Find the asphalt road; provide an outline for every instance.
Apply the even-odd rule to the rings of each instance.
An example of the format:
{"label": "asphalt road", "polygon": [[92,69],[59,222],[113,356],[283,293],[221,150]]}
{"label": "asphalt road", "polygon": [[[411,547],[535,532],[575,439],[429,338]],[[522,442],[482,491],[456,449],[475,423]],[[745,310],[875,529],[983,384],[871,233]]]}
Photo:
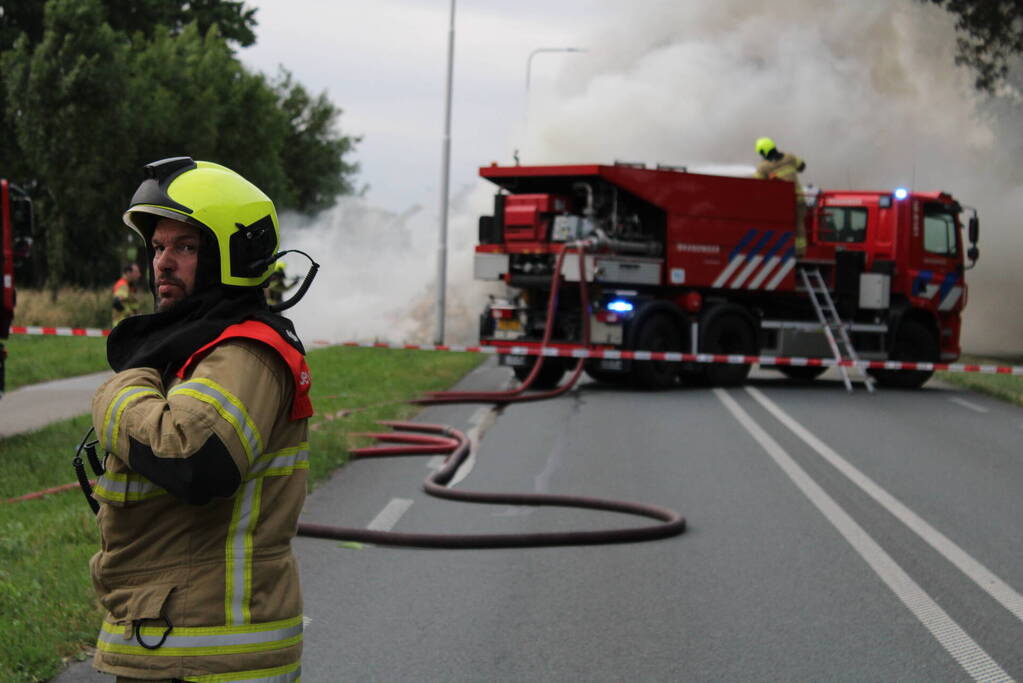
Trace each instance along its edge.
{"label": "asphalt road", "polygon": [[[458,487],[513,492],[551,492],[625,499],[673,507],[688,517],[689,530],[677,538],[639,544],[508,550],[427,550],[378,547],[349,548],[328,540],[296,539],[308,615],[303,681],[1023,681],[1023,495],[1023,409],[934,383],[919,391],[845,392],[836,378],[798,387],[766,371],[743,389],[684,388],[656,393],[609,390],[589,383],[553,401],[510,406],[498,413],[481,406],[429,407],[417,420],[446,423],[481,434],[481,445]],[[302,520],[418,532],[479,533],[603,528],[635,525],[637,519],[602,512],[462,504],[425,497],[419,485],[437,461],[422,457],[353,462],[310,496]],[[508,380],[507,371],[485,366],[464,380],[471,387],[494,387]],[[96,681],[80,664],[57,679],[61,683]]]}
{"label": "asphalt road", "polygon": [[25,386],[6,393],[0,400],[0,438],[41,428],[52,422],[73,417],[89,412],[92,397],[99,385],[112,375],[111,370],[98,373]]}

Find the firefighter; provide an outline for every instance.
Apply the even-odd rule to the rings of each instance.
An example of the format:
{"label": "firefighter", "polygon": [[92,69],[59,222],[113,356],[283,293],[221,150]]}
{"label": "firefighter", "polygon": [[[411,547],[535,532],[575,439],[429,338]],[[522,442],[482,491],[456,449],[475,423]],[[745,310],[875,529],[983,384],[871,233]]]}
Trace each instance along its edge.
{"label": "firefighter", "polygon": [[298,277],[288,281],[285,270],[285,263],[278,261],[274,265],[274,269],[264,289],[265,294],[268,304],[273,305],[279,304],[283,299],[283,295],[297,283]]}
{"label": "firefighter", "polygon": [[262,291],[279,244],[278,220],[272,200],[240,175],[218,164],[179,157],[151,163],[123,218],[143,239],[151,259],[156,312],[125,319],[108,338],[108,359],[116,374],[96,391],[92,406],[93,425],[109,457],[95,488],[102,545],[90,562],[93,584],[106,613],[97,642],[94,667],[123,681],[294,681],[300,678],[303,621],[297,564],[290,547],[306,491],[310,378],[302,346],[290,321],[268,310]]}
{"label": "firefighter", "polygon": [[138,264],[133,262],[124,266],[121,276],[113,286],[112,321],[112,326],[116,326],[120,321],[130,316],[136,315],[140,309],[140,302],[137,292],[137,283],[141,275]]}
{"label": "firefighter", "polygon": [[779,179],[794,183],[796,196],[796,234],[795,247],[797,256],[804,256],[806,246],[805,217],[805,203],[803,189],[799,182],[798,173],[803,171],[806,166],[805,161],[789,153],[782,153],[771,138],[763,137],[756,140],[755,146],[756,152],[762,159],[755,172],[754,177],[760,179]]}

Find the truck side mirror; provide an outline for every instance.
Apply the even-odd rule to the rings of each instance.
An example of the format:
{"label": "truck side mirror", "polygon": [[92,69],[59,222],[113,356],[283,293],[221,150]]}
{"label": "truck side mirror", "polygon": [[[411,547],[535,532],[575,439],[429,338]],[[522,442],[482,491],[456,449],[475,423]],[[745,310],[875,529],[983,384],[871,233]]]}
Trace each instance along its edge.
{"label": "truck side mirror", "polygon": [[979,238],[979,218],[974,214],[969,220],[968,227],[968,235],[971,243],[976,244]]}
{"label": "truck side mirror", "polygon": [[979,250],[975,245],[968,248],[967,255],[971,262],[971,266],[976,263],[979,257]]}

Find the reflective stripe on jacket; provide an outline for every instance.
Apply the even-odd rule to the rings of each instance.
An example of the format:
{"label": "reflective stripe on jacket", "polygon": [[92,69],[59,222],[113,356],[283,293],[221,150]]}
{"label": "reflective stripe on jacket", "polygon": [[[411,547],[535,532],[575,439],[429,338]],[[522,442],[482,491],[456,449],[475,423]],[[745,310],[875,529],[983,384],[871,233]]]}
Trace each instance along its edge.
{"label": "reflective stripe on jacket", "polygon": [[225,339],[190,362],[187,370],[164,387],[156,369],[138,368],[119,372],[98,390],[93,402],[93,421],[102,446],[108,451],[107,470],[97,483],[94,495],[103,503],[98,518],[103,547],[91,560],[91,572],[99,599],[108,612],[98,639],[94,665],[102,671],[132,678],[183,678],[193,681],[292,681],[300,675],[302,612],[297,566],[290,547],[305,494],[308,463],[307,418],[311,408],[297,419],[291,416],[299,380],[282,354],[269,343],[246,337]]}

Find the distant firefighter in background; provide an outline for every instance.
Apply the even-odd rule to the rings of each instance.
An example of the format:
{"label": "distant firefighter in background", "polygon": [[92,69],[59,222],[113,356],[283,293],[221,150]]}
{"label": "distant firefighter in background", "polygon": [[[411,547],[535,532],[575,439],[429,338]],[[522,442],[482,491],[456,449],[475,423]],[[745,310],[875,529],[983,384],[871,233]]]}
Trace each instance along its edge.
{"label": "distant firefighter in background", "polygon": [[139,313],[141,304],[138,294],[137,283],[141,274],[138,264],[133,262],[124,266],[122,277],[113,285],[112,325],[116,326],[121,320]]}
{"label": "distant firefighter in background", "polygon": [[806,245],[804,191],[799,181],[798,174],[806,168],[806,162],[792,154],[780,152],[772,138],[762,137],[756,140],[755,148],[758,155],[763,159],[757,167],[753,177],[760,179],[777,179],[791,182],[795,185],[796,205],[796,236],[795,245],[797,256],[804,256]]}
{"label": "distant firefighter in background", "polygon": [[284,263],[277,261],[274,266],[274,270],[264,289],[265,296],[268,304],[273,305],[279,304],[283,299],[284,294],[296,284],[299,278],[292,278],[289,282],[286,275]]}

